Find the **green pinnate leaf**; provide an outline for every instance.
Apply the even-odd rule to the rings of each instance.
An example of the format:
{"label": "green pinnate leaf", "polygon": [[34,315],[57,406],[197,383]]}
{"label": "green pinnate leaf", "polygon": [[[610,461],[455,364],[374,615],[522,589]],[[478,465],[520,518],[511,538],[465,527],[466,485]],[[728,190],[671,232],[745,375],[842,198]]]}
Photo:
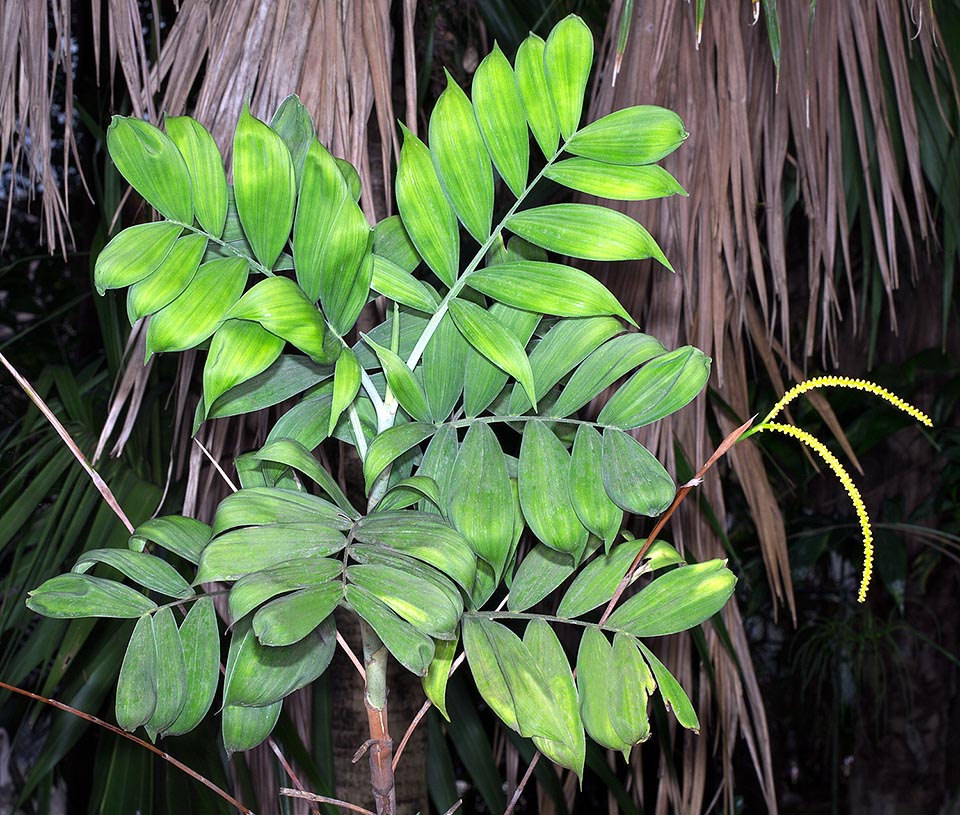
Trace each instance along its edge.
{"label": "green pinnate leaf", "polygon": [[229,599],[230,620],[236,622],[265,602],[279,595],[298,590],[316,587],[341,576],[343,566],[341,562],[332,558],[306,556],[280,563],[274,567],[248,574],[237,581],[230,590]]}
{"label": "green pinnate leaf", "polygon": [[565,149],[575,155],[612,164],[637,165],[649,164],[658,161],[675,150],[688,136],[680,117],[671,110],[654,106],[637,106],[616,111],[588,125],[573,135],[565,144]]}
{"label": "green pinnate leaf", "polygon": [[695,711],[682,687],[679,683],[652,652],[641,642],[636,643],[650,667],[652,671],[665,706],[668,710],[672,709],[677,721],[684,727],[698,734],[700,725]]}
{"label": "green pinnate leaf", "polygon": [[279,135],[264,123],[252,116],[246,105],[236,127],[233,145],[233,177],[236,206],[244,233],[257,259],[264,268],[272,269],[289,238],[296,201],[296,183],[293,164],[290,152]]}
{"label": "green pinnate leaf", "polygon": [[580,425],[576,433],[570,461],[569,486],[571,503],[581,522],[589,531],[604,541],[605,549],[609,550],[622,524],[623,512],[607,495],[602,478],[602,436],[590,425]]}
{"label": "green pinnate leaf", "polygon": [[96,549],[84,552],[71,570],[75,573],[83,574],[99,563],[107,564],[146,588],[169,596],[183,599],[192,597],[194,593],[187,582],[169,563],[153,555],[122,549]]}
{"label": "green pinnate leaf", "polygon": [[423,442],[437,431],[436,425],[412,422],[389,428],[378,435],[368,449],[364,464],[364,476],[368,493],[376,479],[391,463],[404,453]]}
{"label": "green pinnate leaf", "polygon": [[231,308],[242,296],[248,276],[248,264],[243,258],[218,258],[202,264],[185,290],[176,299],[152,316],[147,329],[147,357],[153,353],[188,350],[198,345],[210,337],[219,326]]}
{"label": "green pinnate leaf", "polygon": [[448,73],[446,89],[441,93],[430,119],[429,130],[430,153],[442,186],[451,204],[467,230],[480,244],[484,243],[490,234],[493,209],[493,177],[489,156],[470,100]]}
{"label": "green pinnate leaf", "polygon": [[183,647],[185,670],[184,674],[186,687],[185,702],[178,717],[166,730],[168,735],[178,735],[188,732],[198,725],[211,707],[219,680],[219,665],[220,643],[216,614],[211,597],[202,597],[194,603],[180,627],[180,639]]}
{"label": "green pinnate leaf", "polygon": [[451,314],[447,313],[442,318],[435,332],[425,347],[422,362],[423,384],[430,417],[435,421],[443,421],[449,417],[456,406],[464,387],[465,369],[471,348],[454,324]]}
{"label": "green pinnate leaf", "polygon": [[221,394],[267,369],[280,355],[284,346],[284,340],[254,322],[234,318],[223,323],[213,336],[203,375],[203,397],[206,405],[212,405]]}
{"label": "green pinnate leaf", "polygon": [[607,199],[641,201],[677,195],[687,196],[686,192],[671,174],[658,165],[617,165],[586,158],[577,157],[559,162],[545,169],[544,176],[573,190]]}
{"label": "green pinnate leaf", "polygon": [[235,753],[252,749],[267,739],[277,723],[282,707],[282,700],[269,705],[260,707],[243,707],[235,705],[224,705],[222,715],[222,739],[228,759]]}
{"label": "green pinnate leaf", "polygon": [[27,607],[38,614],[58,619],[71,619],[85,617],[136,618],[157,608],[155,603],[135,590],[114,581],[78,574],[71,573],[56,576],[47,580],[38,588],[28,592]]}
{"label": "green pinnate leaf", "polygon": [[443,191],[428,148],[415,135],[404,129],[404,138],[398,165],[395,191],[398,209],[406,232],[420,256],[443,283],[451,287],[459,273],[459,232],[456,215]]}
{"label": "green pinnate leaf", "polygon": [[410,369],[399,355],[387,348],[376,343],[368,336],[364,335],[364,340],[376,353],[382,366],[388,385],[403,409],[415,419],[423,422],[430,421],[430,412],[427,406],[426,397],[422,387],[415,377]]}
{"label": "green pinnate leaf", "polygon": [[603,433],[602,461],[601,466],[603,483],[607,493],[616,505],[627,512],[654,517],[665,511],[673,499],[675,492],[675,483],[660,463],[647,449],[631,436],[616,428],[606,428]]}
{"label": "green pinnate leaf", "polygon": [[614,668],[611,647],[605,636],[598,628],[591,626],[584,630],[577,657],[577,682],[582,720],[587,732],[594,741],[606,748],[619,751],[628,751],[632,745],[624,740],[617,731],[611,719],[611,697],[614,681]]}
{"label": "green pinnate leaf", "polygon": [[515,65],[517,88],[528,123],[533,134],[544,156],[549,160],[556,155],[560,137],[560,127],[556,109],[551,98],[544,69],[544,57],[545,41],[535,34],[530,34],[521,44],[517,52]]}
{"label": "green pinnate leaf", "polygon": [[517,81],[509,62],[495,42],[492,52],[483,59],[475,72],[471,87],[472,99],[480,132],[495,166],[507,185],[516,197],[520,197],[527,186],[529,158],[529,140],[523,108],[517,88]]}
{"label": "green pinnate leaf", "polygon": [[157,658],[157,700],[153,714],[146,724],[147,733],[153,738],[158,734],[164,734],[180,715],[186,700],[186,660],[178,628],[171,609],[164,606],[153,615],[153,624]]}
{"label": "green pinnate leaf", "polygon": [[309,112],[296,95],[291,94],[282,101],[270,123],[270,127],[279,135],[290,152],[297,188],[299,189],[305,160],[309,149],[314,142],[315,131]]}
{"label": "green pinnate leaf", "polygon": [[151,720],[157,705],[158,689],[158,656],[152,615],[146,614],[138,619],[128,644],[117,681],[115,712],[118,725],[124,730],[132,731]]}
{"label": "green pinnate leaf", "polygon": [[182,227],[177,224],[164,221],[133,226],[122,231],[111,240],[100,253],[95,264],[94,281],[98,293],[103,295],[106,290],[127,287],[147,277],[155,271],[173,248],[182,231]]}
{"label": "green pinnate leaf", "polygon": [[343,597],[343,587],[339,580],[300,590],[269,602],[257,611],[252,622],[254,632],[261,644],[273,647],[289,646],[300,642],[330,616]]}
{"label": "green pinnate leaf", "polygon": [[641,427],[652,423],[679,410],[701,393],[709,377],[711,360],[698,349],[688,345],[660,356],[646,364],[623,385],[618,390],[605,405],[598,418],[599,423],[630,429]]}
{"label": "green pinnate leaf", "polygon": [[339,352],[339,343],[327,338],[323,317],[301,288],[295,283],[287,278],[277,276],[264,279],[251,288],[228,312],[225,319],[232,320],[256,321],[264,329],[272,334],[289,342],[309,355],[315,361],[322,364],[333,362]]}
{"label": "green pinnate leaf", "polygon": [[690,629],[717,613],[726,604],[735,589],[736,577],[725,566],[726,560],[718,559],[702,563],[679,567],[659,577],[637,594],[629,599],[612,614],[608,621],[610,627],[623,629],[637,637],[663,636]]}
{"label": "green pinnate leaf", "polygon": [[537,404],[533,384],[533,376],[529,361],[523,347],[513,334],[509,331],[486,310],[468,301],[461,299],[453,299],[449,304],[449,310],[457,327],[471,346],[487,359],[519,382],[524,389],[532,403]]}
{"label": "green pinnate leaf", "polygon": [[527,422],[524,428],[518,468],[519,495],[524,517],[532,532],[546,545],[578,560],[587,543],[588,532],[579,519],[571,502],[569,481],[570,459],[563,444],[545,423],[534,420]]}
{"label": "green pinnate leaf", "polygon": [[654,258],[673,272],[663,252],[643,226],[625,214],[598,205],[565,203],[542,206],[516,213],[505,220],[506,228],[528,241],[556,253],[584,259],[608,261]]}
{"label": "green pinnate leaf", "polygon": [[446,708],[446,689],[453,661],[459,641],[459,638],[451,640],[437,640],[435,654],[422,681],[424,693],[446,720],[451,721]]}
{"label": "green pinnate leaf", "polygon": [[107,145],[111,158],[121,174],[142,197],[167,219],[188,225],[193,223],[193,201],[190,176],[182,155],[170,138],[155,126],[142,120],[115,115],[107,131]]}
{"label": "green pinnate leaf", "polygon": [[147,542],[151,542],[184,559],[193,564],[198,563],[201,551],[210,540],[211,530],[208,525],[194,519],[178,516],[163,516],[150,519],[139,525],[129,539],[128,545],[131,550],[143,552]]}
{"label": "green pinnate leaf", "polygon": [[223,232],[227,210],[227,186],[222,157],[209,131],[194,119],[186,116],[166,118],[165,125],[167,133],[182,155],[187,167],[192,184],[193,201],[197,219],[202,229],[214,238],[219,238]]}
{"label": "green pinnate leaf", "polygon": [[127,296],[127,313],[131,326],[142,317],[160,310],[181,295],[195,277],[207,246],[207,239],[205,235],[189,234],[178,240],[157,268],[147,277],[135,283],[129,288]]}
{"label": "green pinnate leaf", "polygon": [[345,597],[351,608],[371,626],[394,657],[411,672],[421,677],[426,675],[435,653],[435,644],[433,639],[399,616],[373,594],[357,585],[350,584],[345,587]]}
{"label": "green pinnate leaf", "polygon": [[564,139],[569,139],[579,126],[587,83],[593,59],[594,44],[591,32],[581,18],[570,14],[554,27],[546,41],[543,57],[544,69],[547,86],[556,109],[561,133]]}

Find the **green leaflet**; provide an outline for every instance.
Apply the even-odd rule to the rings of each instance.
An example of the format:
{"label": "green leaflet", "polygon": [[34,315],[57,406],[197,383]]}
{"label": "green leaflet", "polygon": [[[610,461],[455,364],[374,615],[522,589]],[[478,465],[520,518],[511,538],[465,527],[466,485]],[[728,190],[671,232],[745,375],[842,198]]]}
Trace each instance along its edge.
{"label": "green leaflet", "polygon": [[292,439],[280,439],[268,442],[252,456],[258,460],[283,464],[299,471],[315,482],[337,505],[343,514],[351,518],[358,518],[359,514],[335,480],[317,461],[306,447]]}
{"label": "green leaflet", "polygon": [[116,569],[145,588],[157,591],[170,597],[185,598],[192,597],[194,593],[187,582],[169,563],[152,555],[121,549],[97,549],[84,552],[73,567],[72,572],[82,574],[101,562]]}
{"label": "green leaflet", "polygon": [[660,248],[643,226],[625,214],[596,205],[567,203],[547,205],[515,213],[505,221],[506,228],[528,241],[556,253],[584,259],[608,261],[654,258],[671,271],[672,267]]}
{"label": "green leaflet", "polygon": [[293,234],[293,247],[298,281],[310,300],[315,301],[319,298],[327,317],[341,335],[349,331],[366,299],[373,267],[363,263],[371,241],[371,230],[359,206],[355,203],[345,180],[335,160],[318,141],[314,141],[306,155]]}
{"label": "green leaflet", "polygon": [[416,420],[426,422],[430,420],[430,412],[427,406],[426,397],[422,387],[401,357],[390,349],[376,343],[366,335],[362,335],[364,340],[376,353],[382,366],[389,387],[405,411]]}
{"label": "green leaflet", "polygon": [[439,487],[433,478],[420,475],[416,475],[402,479],[390,487],[372,511],[379,512],[406,508],[425,499],[439,512],[442,503],[440,497]]}
{"label": "green leaflet", "polygon": [[147,520],[136,528],[129,540],[128,545],[131,550],[143,552],[147,542],[152,542],[194,564],[198,563],[200,553],[211,537],[211,530],[208,525],[196,520],[179,516],[165,516]]}
{"label": "green leaflet", "polygon": [[503,625],[483,617],[465,616],[462,623],[464,651],[479,692],[495,713],[507,726],[526,737],[534,736],[563,743],[568,736],[566,724],[556,699],[552,698],[549,686],[531,652],[515,634]]}
{"label": "green leaflet", "polygon": [[[483,354],[472,350],[468,355],[464,383],[464,395],[463,400],[464,410],[468,418],[474,418],[495,401],[506,385],[509,377],[508,373],[486,358]],[[507,331],[515,337],[520,346],[525,348],[529,342],[541,319],[541,315],[495,302],[488,308],[488,314]],[[526,392],[521,385],[517,385],[516,389],[526,398]]]}
{"label": "green leaflet", "polygon": [[698,349],[688,345],[661,356],[646,364],[611,397],[598,417],[598,422],[625,428],[635,428],[647,425],[679,410],[700,394],[709,377],[711,360]]}
{"label": "green leaflet", "polygon": [[120,173],[142,197],[167,219],[188,225],[193,223],[193,205],[190,176],[182,155],[169,137],[153,125],[142,120],[114,115],[107,131],[107,147],[113,161]]}
{"label": "green leaflet", "polygon": [[282,701],[278,701],[270,705],[259,707],[243,707],[235,705],[224,705],[222,716],[222,738],[228,759],[235,753],[252,749],[267,739],[278,721],[282,706]]}
{"label": "green leaflet", "polygon": [[165,126],[167,133],[182,155],[187,167],[192,184],[193,201],[198,222],[204,231],[214,238],[219,238],[223,232],[227,210],[227,187],[222,158],[214,140],[207,129],[197,121],[187,116],[165,118]]}
{"label": "green leaflet", "polygon": [[266,330],[256,323],[240,319],[225,321],[214,335],[203,374],[203,397],[206,405],[212,405],[221,394],[267,369],[279,356],[284,346],[284,340]]}
{"label": "green leaflet", "polygon": [[493,49],[481,62],[473,76],[471,91],[477,122],[488,151],[499,173],[515,196],[520,198],[527,185],[529,158],[529,141],[522,104],[517,88],[517,81],[509,62],[495,42]]}
{"label": "green leaflet", "polygon": [[688,135],[679,116],[672,111],[654,106],[637,106],[616,111],[588,125],[574,135],[565,143],[565,149],[572,154],[613,164],[640,165],[656,162],[672,152],[684,141]]}
{"label": "green leaflet", "polygon": [[616,680],[611,647],[603,633],[597,627],[589,626],[584,631],[577,657],[577,682],[582,720],[587,732],[594,741],[606,748],[625,752],[625,758],[632,744],[625,741],[616,730],[611,718],[612,694]]}
{"label": "green leaflet", "polygon": [[371,489],[374,482],[384,469],[400,456],[434,434],[437,430],[436,425],[412,422],[389,428],[376,436],[368,449],[363,465],[367,492]]}
{"label": "green leaflet", "polygon": [[308,684],[321,675],[331,661],[336,645],[336,630],[331,618],[294,645],[277,647],[262,645],[255,636],[251,623],[245,619],[236,624],[232,634],[224,678],[224,705],[238,705],[246,707],[261,707],[278,702],[291,693]]}
{"label": "green leaflet", "polygon": [[337,529],[349,529],[351,521],[337,506],[325,499],[295,490],[272,488],[243,489],[224,498],[217,508],[212,531],[212,535],[218,535],[227,530],[243,526],[286,523],[315,523]]}
{"label": "green leaflet", "polygon": [[517,52],[515,64],[517,88],[528,123],[539,146],[545,157],[549,160],[553,158],[557,152],[560,136],[560,127],[557,113],[548,88],[544,68],[544,58],[545,42],[538,36],[531,33],[521,44]]}
{"label": "green leaflet", "polygon": [[435,652],[434,640],[400,617],[370,592],[356,585],[351,584],[345,587],[345,596],[350,607],[372,627],[389,651],[408,670],[419,676],[426,675]]}
{"label": "green leaflet", "polygon": [[115,710],[118,725],[124,730],[131,731],[148,722],[153,715],[157,705],[158,679],[157,651],[152,615],[146,614],[138,619],[131,636],[118,677]]}
{"label": "green leaflet", "polygon": [[271,269],[287,242],[293,222],[296,199],[296,183],[291,155],[280,136],[262,122],[252,116],[245,104],[236,128],[233,145],[233,180],[237,211],[246,237],[263,268]]}
{"label": "green leaflet", "polygon": [[573,618],[581,616],[609,601],[645,542],[643,539],[622,542],[606,554],[600,555],[579,571],[561,601],[557,613],[560,617]]}
{"label": "green leaflet", "polygon": [[297,188],[300,188],[303,166],[309,149],[314,141],[315,132],[312,120],[309,112],[296,95],[291,94],[285,98],[276,111],[269,126],[279,135],[290,152]]}
{"label": "green leaflet", "polygon": [[[632,745],[645,741],[650,736],[650,725],[647,710],[648,697],[657,687],[649,668],[640,653],[637,641],[621,632],[614,636],[610,682],[610,719],[615,731],[626,744]],[[629,752],[625,749],[624,758],[629,761]]]}
{"label": "green leaflet", "polygon": [[157,659],[157,700],[153,714],[146,724],[147,732],[153,740],[157,734],[164,734],[177,719],[186,702],[186,664],[183,646],[172,610],[167,606],[158,610],[153,616],[153,625]]}
{"label": "green leaflet", "polygon": [[[448,424],[440,427],[436,432],[424,452],[417,472],[418,476],[431,478],[437,485],[439,495],[442,504],[446,499],[449,481],[458,452],[458,444],[457,429]],[[426,501],[421,501],[420,506],[421,511],[429,511]]]}
{"label": "green leaflet", "polygon": [[232,587],[229,594],[229,607],[231,620],[235,622],[265,602],[281,594],[302,589],[314,587],[339,577],[342,572],[342,562],[332,558],[303,556],[305,557],[285,561],[265,570],[251,573],[239,579]]}
{"label": "green leaflet", "polygon": [[204,549],[194,583],[199,584],[212,581],[233,580],[277,567],[283,563],[309,557],[320,558],[334,554],[345,547],[345,538],[339,531],[321,522],[296,521],[236,529],[219,535]]}
{"label": "green leaflet", "polygon": [[733,593],[737,578],[725,566],[726,560],[717,559],[701,563],[677,568],[659,577],[616,610],[607,621],[610,627],[623,629],[638,637],[664,636],[689,629],[703,622],[721,609]]}
{"label": "green leaflet", "polygon": [[674,497],[675,487],[672,479],[657,459],[633,437],[616,428],[606,428],[603,433],[602,462],[602,476],[604,487],[613,502],[627,512],[655,517],[665,511]]}
{"label": "green leaflet", "polygon": [[[534,379],[536,393],[541,399],[564,376],[602,343],[619,334],[625,329],[617,318],[606,316],[581,318],[571,318],[559,320],[551,327],[532,351],[529,357]],[[508,409],[511,415],[521,414],[531,406],[521,388],[513,388]],[[548,411],[552,416],[567,416],[572,410],[561,411],[556,404]]]}
{"label": "green leaflet", "polygon": [[486,310],[468,301],[460,299],[452,299],[449,304],[450,313],[457,327],[471,346],[486,358],[518,381],[524,389],[532,403],[536,406],[536,398],[533,385],[533,376],[529,361],[523,347],[513,334],[506,329]]}
{"label": "green leaflet", "polygon": [[372,254],[372,275],[370,285],[373,290],[385,296],[389,299],[423,312],[431,313],[435,312],[439,303],[435,295],[421,282],[394,262],[377,254]]}
{"label": "green leaflet", "polygon": [[576,571],[577,563],[571,556],[553,549],[542,543],[538,543],[527,554],[517,569],[512,581],[508,604],[509,611],[520,612],[524,611],[543,599]]}
{"label": "green leaflet", "polygon": [[519,495],[524,517],[532,532],[547,546],[569,555],[576,561],[582,554],[587,542],[588,533],[577,516],[570,500],[569,474],[570,460],[563,444],[543,421],[527,421],[524,428],[518,468]]}
{"label": "green leaflet", "polygon": [[591,32],[581,18],[575,15],[569,15],[558,23],[549,34],[544,50],[543,59],[544,71],[548,89],[556,109],[561,133],[564,139],[569,139],[579,126],[586,87],[592,63],[594,46]]}
{"label": "green leaflet", "polygon": [[589,274],[565,265],[535,261],[513,261],[475,270],[469,277],[468,286],[512,307],[558,316],[579,317],[616,314],[635,325],[633,319],[616,298],[602,283]]}
{"label": "green leaflet", "polygon": [[170,735],[178,735],[188,732],[198,725],[211,707],[219,680],[219,662],[220,644],[218,626],[212,598],[202,597],[194,603],[180,627],[180,637],[184,654],[186,695],[184,704],[178,717],[165,731]]}
{"label": "green leaflet", "polygon": [[476,558],[468,541],[454,528],[438,515],[407,510],[403,511],[375,513],[360,519],[353,527],[354,539],[363,543],[378,544],[386,548],[400,552],[430,565],[447,575],[468,592],[473,584],[476,570]]}
{"label": "green leaflet", "polygon": [[426,696],[446,719],[450,721],[446,706],[446,690],[450,672],[459,639],[450,640],[437,640],[434,658],[429,665],[427,673],[422,680],[422,687]]}
{"label": "green leaflet", "polygon": [[441,184],[451,204],[467,230],[481,245],[490,236],[493,208],[493,178],[489,155],[479,129],[473,107],[465,94],[447,72],[447,86],[438,99],[429,121],[429,137],[430,153]]}
{"label": "green leaflet", "polygon": [[243,258],[217,258],[201,265],[190,283],[180,296],[152,316],[147,329],[147,359],[152,353],[188,350],[196,346],[210,337],[221,323],[227,313],[242,295],[248,276],[248,264]]}
{"label": "green leaflet", "polygon": [[566,655],[551,626],[542,619],[534,619],[527,625],[522,639],[546,680],[551,698],[556,702],[559,718],[565,728],[565,737],[562,742],[534,736],[534,743],[552,761],[573,770],[582,778],[586,747],[583,724],[580,716],[578,693]]}
{"label": "green leaflet", "polygon": [[454,585],[438,574],[434,580],[412,569],[405,569],[382,563],[362,563],[349,565],[346,570],[346,576],[350,583],[367,591],[418,630],[430,636],[441,639],[451,639],[463,612],[462,600]]}
{"label": "green leaflet", "polygon": [[471,348],[453,322],[452,316],[448,313],[443,315],[437,329],[424,349],[421,367],[425,394],[430,416],[433,421],[444,421],[449,417],[456,406],[463,389],[467,361]]}
{"label": "green leaflet", "polygon": [[86,617],[136,618],[151,611],[157,607],[153,601],[131,588],[116,582],[90,576],[70,573],[56,576],[47,580],[38,588],[28,592],[27,607],[38,614],[59,619],[70,619]]}
{"label": "green leaflet", "polygon": [[571,377],[553,408],[556,416],[567,416],[580,409],[632,369],[663,353],[666,349],[656,340],[647,334],[626,334],[614,338],[595,349]]}
{"label": "green leaflet", "polygon": [[559,162],[547,168],[544,173],[545,177],[574,190],[608,199],[641,201],[677,195],[687,196],[686,192],[669,172],[656,165],[617,165],[580,157]]}
{"label": "green leaflet", "polygon": [[569,485],[571,503],[582,524],[592,533],[604,541],[605,550],[609,551],[622,523],[624,513],[607,495],[602,479],[602,438],[595,428],[588,425],[580,425],[577,430],[570,460]]}
{"label": "green leaflet", "polygon": [[498,579],[502,574],[513,547],[514,520],[511,512],[504,511],[514,502],[504,456],[496,436],[486,423],[475,423],[470,427],[462,444],[450,477],[445,506],[450,521],[465,537],[479,556],[492,566]]}
{"label": "green leaflet", "polygon": [[331,365],[318,365],[308,358],[300,355],[282,354],[277,361],[262,373],[234,387],[217,399],[207,412],[208,418],[218,418],[254,412],[280,403],[330,378],[333,373]]}
{"label": "green leaflet", "polygon": [[698,733],[700,725],[696,714],[686,694],[680,684],[650,650],[643,643],[638,641],[637,645],[651,668],[665,706],[668,710],[672,709],[677,720],[683,727]]}
{"label": "green leaflet", "polygon": [[412,273],[420,263],[421,259],[414,244],[411,240],[399,215],[393,215],[378,222],[374,228],[372,250],[375,255],[389,261],[399,267],[405,272]]}
{"label": "green leaflet", "polygon": [[137,225],[122,231],[107,244],[97,257],[94,274],[95,287],[101,296],[107,290],[129,286],[145,278],[155,271],[174,246],[183,229],[177,224],[163,221]]}
{"label": "green leaflet", "polygon": [[301,590],[272,601],[261,607],[252,618],[253,630],[261,644],[272,647],[289,646],[300,642],[330,616],[343,597],[343,586],[338,580]]}
{"label": "green leaflet", "polygon": [[183,293],[195,276],[207,246],[207,239],[205,235],[189,234],[178,240],[164,259],[151,274],[135,283],[129,288],[127,296],[127,315],[131,326],[142,317],[160,310],[169,304]]}
{"label": "green leaflet", "polygon": [[291,280],[281,277],[269,277],[256,284],[227,312],[226,319],[255,321],[267,331],[289,342],[306,353],[316,362],[321,364],[334,362],[340,345],[327,338],[323,317],[300,287]]}
{"label": "green leaflet", "polygon": [[341,415],[355,399],[361,384],[361,369],[356,356],[350,349],[344,349],[337,358],[334,378],[332,400],[327,434],[332,435]]}
{"label": "green leaflet", "polygon": [[395,188],[397,207],[405,229],[418,253],[440,280],[451,287],[459,272],[459,233],[456,215],[443,191],[427,146],[403,127],[404,138],[399,160]]}

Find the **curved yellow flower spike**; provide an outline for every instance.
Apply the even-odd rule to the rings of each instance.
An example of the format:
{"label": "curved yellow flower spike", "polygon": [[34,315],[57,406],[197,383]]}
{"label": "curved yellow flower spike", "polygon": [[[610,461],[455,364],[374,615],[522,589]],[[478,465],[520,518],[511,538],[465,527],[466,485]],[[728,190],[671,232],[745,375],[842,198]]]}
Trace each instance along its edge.
{"label": "curved yellow flower spike", "polygon": [[857,602],[865,602],[873,565],[873,537],[868,514],[861,495],[849,474],[834,454],[818,439],[808,432],[794,426],[776,423],[766,422],[757,427],[759,431],[774,431],[798,439],[817,453],[837,476],[851,500],[856,510],[862,531],[864,550],[864,564]]}
{"label": "curved yellow flower spike", "polygon": [[824,387],[839,387],[850,388],[864,391],[877,395],[892,405],[929,427],[933,426],[932,422],[926,414],[880,386],[866,380],[835,376],[822,376],[802,382],[790,389],[785,394],[765,418],[761,424],[769,422],[779,414],[781,410],[798,396],[808,391]]}
{"label": "curved yellow flower spike", "polygon": [[921,411],[880,386],[866,380],[835,376],[822,376],[799,383],[786,393],[759,425],[740,437],[745,438],[754,432],[771,431],[778,432],[801,441],[818,454],[837,476],[851,500],[857,513],[863,535],[864,555],[864,564],[858,599],[861,603],[865,601],[873,566],[873,537],[869,518],[861,495],[849,474],[834,454],[818,439],[808,432],[794,426],[777,423],[772,421],[785,407],[800,395],[808,391],[824,387],[842,387],[860,390],[875,394],[928,427],[934,426],[929,417]]}

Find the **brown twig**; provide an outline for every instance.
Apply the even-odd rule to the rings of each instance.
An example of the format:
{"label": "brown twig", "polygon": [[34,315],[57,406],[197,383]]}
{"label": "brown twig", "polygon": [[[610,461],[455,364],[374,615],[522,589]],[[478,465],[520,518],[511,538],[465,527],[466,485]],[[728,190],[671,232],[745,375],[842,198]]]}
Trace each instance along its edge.
{"label": "brown twig", "polygon": [[360,661],[353,650],[343,637],[339,631],[336,633],[336,639],[338,644],[356,668],[361,678],[365,681],[366,679],[366,673]]}
{"label": "brown twig", "polygon": [[[749,429],[756,417],[751,417],[748,421],[730,433],[701,467],[695,476],[678,490],[671,505],[658,520],[649,536],[629,567],[597,624],[602,626],[608,619],[626,588],[631,584],[634,573],[658,535],[679,505],[693,488],[701,483],[705,474],[737,441],[743,433]],[[511,815],[542,754],[538,751],[534,756],[503,815]]]}
{"label": "brown twig", "polygon": [[56,416],[50,409],[25,377],[0,353],[0,362],[9,372],[55,430],[92,480],[95,486],[105,500],[130,533],[134,533],[134,528],[107,484],[87,460],[82,451]]}
{"label": "brown twig", "polygon": [[69,713],[101,727],[113,733],[131,741],[154,753],[197,781],[201,783],[235,807],[238,811],[247,815],[254,815],[253,811],[235,799],[231,795],[197,772],[157,747],[97,717],[63,703],[0,681],[0,688],[10,691]]}
{"label": "brown twig", "polygon": [[333,798],[309,792],[287,788],[280,788],[279,794],[286,797],[296,798],[319,803],[325,803],[340,807],[366,815],[375,815],[377,814],[363,807],[348,802]]}
{"label": "brown twig", "polygon": [[[299,791],[305,792],[303,785],[273,738],[271,737],[267,742],[286,773]],[[315,815],[320,815],[320,809],[311,803],[310,808]]]}

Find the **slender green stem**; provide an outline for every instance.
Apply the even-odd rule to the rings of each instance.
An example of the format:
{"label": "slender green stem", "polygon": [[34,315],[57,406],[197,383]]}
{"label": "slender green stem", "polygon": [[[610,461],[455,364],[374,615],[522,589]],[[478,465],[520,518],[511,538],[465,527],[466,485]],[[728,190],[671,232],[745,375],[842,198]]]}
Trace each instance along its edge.
{"label": "slender green stem", "polygon": [[215,243],[228,252],[233,255],[243,259],[257,271],[269,277],[275,276],[273,272],[265,267],[252,257],[237,249],[229,243],[217,238],[200,228],[177,221],[171,221],[190,231],[204,236],[210,241]]}
{"label": "slender green stem", "polygon": [[576,619],[562,617],[554,615],[520,612],[496,611],[481,611],[464,612],[464,617],[472,616],[492,619],[534,620],[538,619],[561,624],[567,624],[585,628],[598,627],[603,630],[612,633],[631,633],[625,629],[613,627],[607,624],[602,624]]}
{"label": "slender green stem", "polygon": [[512,216],[565,148],[565,142],[553,157],[549,159],[544,167],[527,187],[480,248],[464,271],[443,298],[435,313],[431,317],[414,347],[406,364],[411,370],[415,368],[448,308],[450,301],[456,298],[465,285],[469,276],[478,266],[500,235],[510,217]]}

